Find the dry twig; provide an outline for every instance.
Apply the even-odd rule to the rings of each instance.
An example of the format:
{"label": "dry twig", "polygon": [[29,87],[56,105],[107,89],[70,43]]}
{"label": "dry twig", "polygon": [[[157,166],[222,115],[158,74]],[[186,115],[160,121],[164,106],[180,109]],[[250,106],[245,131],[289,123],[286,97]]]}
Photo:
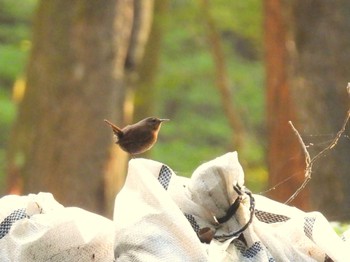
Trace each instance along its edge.
{"label": "dry twig", "polygon": [[[349,108],[345,119],[341,128],[337,133],[335,137],[328,146],[321,151],[315,156],[311,159],[310,155],[308,151],[304,142],[299,133],[290,120],[289,123],[291,127],[295,133],[301,145],[305,155],[306,166],[305,173],[305,178],[302,184],[301,185],[295,192],[285,203],[286,204],[290,203],[291,201],[295,199],[298,194],[302,191],[310,180],[311,178],[312,169],[313,165],[318,158],[322,156],[325,152],[332,149],[337,145],[338,141],[344,132],[346,128],[347,123],[349,122],[350,116],[350,108]],[[350,98],[350,83],[348,83],[347,90],[349,96]]]}

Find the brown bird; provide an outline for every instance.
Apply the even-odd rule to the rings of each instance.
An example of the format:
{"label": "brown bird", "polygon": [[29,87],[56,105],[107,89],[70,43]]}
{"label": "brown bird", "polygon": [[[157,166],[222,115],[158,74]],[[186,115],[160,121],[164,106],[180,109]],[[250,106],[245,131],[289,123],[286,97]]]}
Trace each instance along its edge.
{"label": "brown bird", "polygon": [[105,119],[104,121],[111,126],[116,140],[115,142],[126,152],[132,154],[140,154],[148,150],[156,143],[158,135],[162,122],[170,120],[168,119],[161,119],[154,117],[148,117],[132,125],[128,125],[124,128],[120,128]]}

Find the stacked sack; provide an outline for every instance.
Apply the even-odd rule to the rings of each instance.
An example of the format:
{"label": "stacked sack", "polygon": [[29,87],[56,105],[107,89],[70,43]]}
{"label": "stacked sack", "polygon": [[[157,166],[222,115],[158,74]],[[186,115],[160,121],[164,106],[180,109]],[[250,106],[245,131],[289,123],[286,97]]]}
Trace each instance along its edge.
{"label": "stacked sack", "polygon": [[196,169],[191,178],[178,177],[168,166],[155,161],[144,159],[132,159],[129,163],[128,174],[124,186],[116,198],[113,221],[79,208],[71,207],[66,208],[56,202],[50,193],[31,194],[27,196],[6,196],[0,199],[0,253],[1,261],[150,261],[267,261],[350,261],[349,231],[345,233],[342,239],[335,233],[329,223],[321,213],[317,212],[306,213],[300,210],[251,193],[244,185],[244,174],[236,152],[231,152],[206,163]]}

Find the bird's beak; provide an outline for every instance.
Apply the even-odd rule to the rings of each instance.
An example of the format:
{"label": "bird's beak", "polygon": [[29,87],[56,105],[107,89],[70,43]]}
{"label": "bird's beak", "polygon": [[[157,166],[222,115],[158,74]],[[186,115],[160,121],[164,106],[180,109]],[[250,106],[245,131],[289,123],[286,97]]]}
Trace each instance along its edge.
{"label": "bird's beak", "polygon": [[160,122],[170,121],[170,119],[159,119]]}

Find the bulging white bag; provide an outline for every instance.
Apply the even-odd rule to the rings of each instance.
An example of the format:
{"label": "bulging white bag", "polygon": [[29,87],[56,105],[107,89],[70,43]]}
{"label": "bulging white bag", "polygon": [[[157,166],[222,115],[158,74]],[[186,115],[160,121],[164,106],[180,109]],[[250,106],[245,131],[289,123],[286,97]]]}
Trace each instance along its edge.
{"label": "bulging white bag", "polygon": [[54,200],[53,196],[48,193],[40,193],[36,195],[32,194],[25,196],[17,196],[11,195],[0,198],[0,260],[5,262],[10,261],[22,262],[41,261],[102,261],[100,262],[114,261],[113,249],[115,232],[114,222],[96,214],[74,207],[65,208]]}
{"label": "bulging white bag", "polygon": [[116,198],[114,213],[114,219],[117,229],[115,243],[115,257],[117,261],[184,261],[207,261],[207,255],[196,234],[187,220],[166,189],[172,192],[176,192],[175,196],[182,197],[187,179],[178,177],[167,167],[161,163],[150,160],[142,159],[134,159],[129,162],[128,174],[123,188]]}
{"label": "bulging white bag", "polygon": [[128,174],[125,185],[116,198],[114,216],[117,228],[115,247],[115,256],[118,261],[276,261],[350,261],[350,244],[338,237],[322,214],[316,212],[306,213],[300,210],[251,193],[244,186],[244,172],[238,161],[237,153],[233,151],[200,166],[189,179],[179,177],[167,166],[154,161],[142,159],[134,159],[130,161]]}
{"label": "bulging white bag", "polygon": [[66,208],[61,205],[48,193],[33,194],[26,196],[6,196],[0,199],[0,255],[1,261],[118,261],[195,261],[269,261],[350,261],[349,231],[344,234],[343,239],[338,237],[322,214],[318,212],[306,213],[300,210],[252,193],[244,187],[244,172],[238,161],[237,153],[233,151],[206,163],[197,168],[190,179],[177,176],[170,168],[159,162],[143,159],[134,159],[130,161],[127,179],[123,188],[116,198],[113,222],[105,218],[78,208]]}

